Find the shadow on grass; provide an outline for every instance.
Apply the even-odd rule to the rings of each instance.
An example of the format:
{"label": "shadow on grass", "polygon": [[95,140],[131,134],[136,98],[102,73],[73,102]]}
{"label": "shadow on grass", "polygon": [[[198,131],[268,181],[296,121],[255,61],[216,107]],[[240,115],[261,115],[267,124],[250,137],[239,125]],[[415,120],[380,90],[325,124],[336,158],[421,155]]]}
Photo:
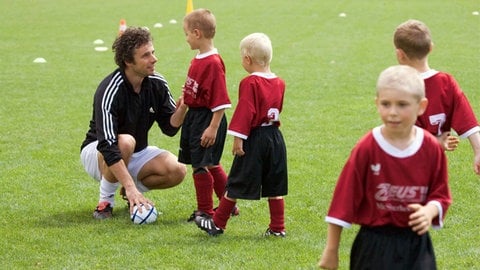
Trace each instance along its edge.
{"label": "shadow on grass", "polygon": [[[40,218],[36,222],[36,226],[48,228],[63,228],[71,226],[76,227],[83,225],[109,224],[117,226],[126,225],[133,225],[136,227],[139,225],[134,225],[130,220],[130,215],[129,210],[126,205],[121,206],[116,206],[113,211],[113,216],[111,219],[101,220],[97,220],[93,218],[93,209],[78,208],[76,209],[64,209],[50,215],[46,215]],[[160,209],[157,221],[151,224],[141,225],[141,227],[160,226],[170,228],[181,226],[192,226],[192,230],[196,230],[201,231],[196,226],[194,222],[187,222],[188,215],[183,216],[183,213],[169,212],[166,213]]]}

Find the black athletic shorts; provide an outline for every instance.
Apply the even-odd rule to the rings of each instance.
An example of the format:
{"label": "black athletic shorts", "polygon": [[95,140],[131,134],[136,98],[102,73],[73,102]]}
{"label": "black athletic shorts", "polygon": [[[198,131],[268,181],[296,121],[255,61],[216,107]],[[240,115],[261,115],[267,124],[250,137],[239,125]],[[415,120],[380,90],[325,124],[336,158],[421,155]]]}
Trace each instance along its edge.
{"label": "black athletic shorts", "polygon": [[351,251],[350,262],[350,269],[389,270],[432,270],[437,269],[433,246],[428,232],[420,236],[409,228],[401,228],[392,226],[370,227],[362,226],[354,241]]}
{"label": "black athletic shorts", "polygon": [[185,117],[181,132],[180,145],[178,161],[185,164],[192,164],[193,168],[218,165],[222,156],[226,137],[227,125],[227,121],[224,114],[218,129],[215,143],[212,147],[205,148],[200,145],[202,134],[209,125],[213,116],[213,112],[207,108],[190,108]]}
{"label": "black athletic shorts", "polygon": [[262,197],[271,197],[287,195],[288,191],[287,156],[285,143],[282,134],[277,126],[266,126],[257,128],[253,130],[247,140],[243,140],[243,149],[246,155],[240,156],[235,156],[228,178],[226,190],[228,191],[228,197],[239,199],[245,199],[258,200]]}

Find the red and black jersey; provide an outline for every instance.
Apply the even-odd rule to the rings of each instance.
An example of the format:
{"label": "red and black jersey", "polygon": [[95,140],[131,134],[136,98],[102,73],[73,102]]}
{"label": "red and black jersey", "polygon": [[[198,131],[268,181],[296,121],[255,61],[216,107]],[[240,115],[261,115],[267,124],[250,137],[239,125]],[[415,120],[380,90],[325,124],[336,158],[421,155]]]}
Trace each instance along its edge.
{"label": "red and black jersey", "polygon": [[448,184],[447,163],[445,154],[435,137],[417,126],[415,141],[406,149],[400,150],[387,142],[381,133],[381,126],[375,128],[361,139],[353,149],[350,156],[343,169],[337,183],[326,221],[344,227],[350,227],[352,223],[364,226],[379,226],[390,225],[398,227],[408,227],[409,216],[412,212],[407,208],[409,204],[416,203],[424,205],[428,203],[433,203],[439,208],[439,216],[433,220],[433,225],[440,228],[443,224],[443,220],[451,201],[451,197]]}
{"label": "red and black jersey", "polygon": [[155,121],[165,135],[172,136],[178,132],[179,127],[173,127],[170,123],[170,117],[175,112],[176,106],[168,85],[164,77],[159,74],[152,75],[144,78],[139,93],[135,93],[132,86],[128,81],[123,71],[118,69],[109,75],[99,84],[94,97],[93,111],[88,131],[86,137],[81,146],[81,149],[90,143],[98,140],[97,150],[102,153],[106,163],[110,166],[123,158],[118,147],[118,134],[130,134],[136,139],[135,152],[141,151],[148,146],[148,132]]}
{"label": "red and black jersey", "polygon": [[247,139],[252,129],[264,125],[273,125],[280,126],[280,120],[279,116],[282,110],[285,90],[285,82],[274,74],[270,73],[263,73],[255,72],[246,77],[240,82],[239,89],[239,97],[238,104],[232,117],[227,133],[243,139]]}
{"label": "red and black jersey", "polygon": [[432,70],[421,74],[424,79],[426,92],[426,97],[428,100],[428,105],[424,114],[418,117],[416,125],[417,125],[427,130],[431,133],[437,136],[454,129],[460,137],[465,138],[480,130],[477,120],[470,104],[455,79],[449,74]]}
{"label": "red and black jersey", "polygon": [[197,55],[191,62],[188,72],[186,81],[183,87],[184,103],[192,108],[200,108],[204,107],[209,109],[213,112],[223,109],[232,107],[227,91],[225,73],[225,66],[223,61],[216,49],[215,49],[207,53]]}

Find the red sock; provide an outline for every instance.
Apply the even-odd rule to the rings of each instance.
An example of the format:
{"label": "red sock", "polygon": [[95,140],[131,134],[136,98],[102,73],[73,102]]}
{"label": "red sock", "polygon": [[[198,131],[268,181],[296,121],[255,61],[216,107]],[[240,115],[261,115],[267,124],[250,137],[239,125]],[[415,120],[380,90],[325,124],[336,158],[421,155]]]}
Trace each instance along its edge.
{"label": "red sock", "polygon": [[224,198],[226,197],[222,197],[220,201],[219,207],[218,207],[213,216],[213,220],[216,226],[220,228],[225,229],[232,210],[235,206],[237,202]]}
{"label": "red sock", "polygon": [[214,181],[213,182],[213,188],[218,199],[221,200],[225,192],[225,189],[228,177],[223,168],[221,165],[219,165],[208,169],[213,177]]}
{"label": "red sock", "polygon": [[284,199],[282,198],[280,199],[270,199],[268,200],[270,213],[270,223],[269,227],[272,231],[279,232],[285,231],[284,216]]}
{"label": "red sock", "polygon": [[208,172],[202,172],[200,173],[194,173],[193,178],[196,192],[197,206],[197,210],[198,210],[210,215],[213,215],[214,211],[213,210],[213,201],[212,197],[213,193],[213,179],[212,175]]}

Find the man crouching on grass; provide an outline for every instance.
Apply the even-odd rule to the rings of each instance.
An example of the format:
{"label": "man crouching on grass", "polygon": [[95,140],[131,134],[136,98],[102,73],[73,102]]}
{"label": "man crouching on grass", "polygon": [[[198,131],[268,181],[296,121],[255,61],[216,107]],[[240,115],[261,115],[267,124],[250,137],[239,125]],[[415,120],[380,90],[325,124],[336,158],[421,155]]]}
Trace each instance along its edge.
{"label": "man crouching on grass", "polygon": [[151,35],[147,29],[134,27],[128,29],[116,39],[112,47],[115,54],[115,61],[118,67],[114,72],[105,77],[98,87],[94,96],[92,117],[86,137],[81,146],[81,161],[88,174],[100,183],[100,194],[98,204],[92,216],[97,219],[111,218],[114,205],[114,196],[119,185],[123,186],[120,192],[129,203],[131,212],[135,204],[147,204],[154,205],[152,201],[144,197],[143,193],[153,189],[166,189],[177,185],[182,182],[186,174],[186,166],[177,162],[177,157],[171,153],[155,146],[148,146],[148,132],[155,121],[163,133],[169,136],[174,136],[182,124],[187,108],[181,97],[176,104],[171,94],[166,79],[155,71],[156,58]]}

